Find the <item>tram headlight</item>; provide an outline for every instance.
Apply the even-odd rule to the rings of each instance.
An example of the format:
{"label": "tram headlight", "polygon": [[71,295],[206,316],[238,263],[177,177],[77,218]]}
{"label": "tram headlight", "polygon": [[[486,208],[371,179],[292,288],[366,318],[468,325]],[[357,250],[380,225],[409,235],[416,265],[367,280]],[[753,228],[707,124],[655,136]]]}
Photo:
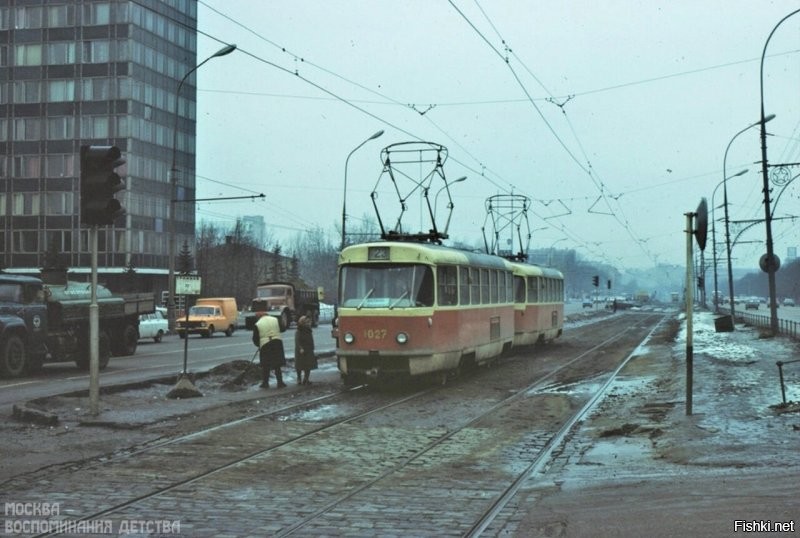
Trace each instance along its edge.
{"label": "tram headlight", "polygon": [[397,343],[402,345],[407,343],[409,338],[407,333],[403,332],[401,332],[396,335],[396,339]]}
{"label": "tram headlight", "polygon": [[353,343],[355,339],[353,334],[349,332],[346,332],[343,336],[344,343],[351,344]]}

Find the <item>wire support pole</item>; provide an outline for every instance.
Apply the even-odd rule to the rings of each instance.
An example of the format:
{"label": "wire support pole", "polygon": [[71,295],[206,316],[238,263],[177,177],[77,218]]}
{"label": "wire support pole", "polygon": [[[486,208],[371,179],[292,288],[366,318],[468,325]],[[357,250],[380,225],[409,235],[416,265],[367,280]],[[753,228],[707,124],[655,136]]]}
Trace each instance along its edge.
{"label": "wire support pole", "polygon": [[765,267],[768,275],[770,320],[770,330],[773,335],[778,334],[778,323],[775,273],[777,268],[777,261],[774,255],[774,249],[771,222],[772,218],[770,206],[770,193],[768,171],[766,131],[766,122],[764,102],[764,62],[768,44],[775,32],[782,23],[795,14],[800,13],[800,8],[788,14],[776,24],[770,33],[764,45],[760,65],[760,125],[762,164],[762,171],[764,202],[766,237],[766,250],[767,248]]}

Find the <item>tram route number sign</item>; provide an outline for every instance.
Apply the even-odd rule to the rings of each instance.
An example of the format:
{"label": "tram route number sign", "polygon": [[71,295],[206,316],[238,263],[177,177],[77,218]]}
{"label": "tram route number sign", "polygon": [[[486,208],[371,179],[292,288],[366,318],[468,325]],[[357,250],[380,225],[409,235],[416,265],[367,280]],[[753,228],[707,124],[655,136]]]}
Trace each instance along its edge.
{"label": "tram route number sign", "polygon": [[201,295],[201,276],[176,276],[175,283],[175,291],[176,295]]}

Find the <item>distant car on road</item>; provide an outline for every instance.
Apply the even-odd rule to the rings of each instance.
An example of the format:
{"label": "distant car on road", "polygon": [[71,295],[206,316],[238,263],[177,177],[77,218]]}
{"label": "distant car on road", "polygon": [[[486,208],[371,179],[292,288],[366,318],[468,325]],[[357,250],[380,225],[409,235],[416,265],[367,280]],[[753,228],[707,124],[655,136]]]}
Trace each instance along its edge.
{"label": "distant car on road", "polygon": [[593,303],[591,299],[584,299],[582,303],[582,307],[585,308],[591,308],[593,307]]}
{"label": "distant car on road", "polygon": [[140,315],[139,320],[139,339],[152,338],[156,343],[161,342],[163,336],[168,333],[168,321],[161,309],[157,309],[154,313]]}
{"label": "distant car on road", "polygon": [[784,298],[783,302],[783,306],[792,306],[792,307],[796,305],[794,300],[790,298]]}
{"label": "distant car on road", "polygon": [[753,309],[758,310],[759,308],[760,303],[759,299],[755,298],[750,298],[745,301],[745,309]]}

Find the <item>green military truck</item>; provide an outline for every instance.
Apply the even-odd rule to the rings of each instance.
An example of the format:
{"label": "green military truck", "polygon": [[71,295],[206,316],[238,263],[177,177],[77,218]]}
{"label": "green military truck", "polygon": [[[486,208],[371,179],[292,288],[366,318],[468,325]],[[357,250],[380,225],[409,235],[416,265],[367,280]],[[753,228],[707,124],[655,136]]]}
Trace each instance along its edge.
{"label": "green military truck", "polygon": [[[37,277],[0,274],[0,376],[17,377],[27,372],[37,371],[46,362],[59,362],[74,361],[80,369],[89,369],[89,307],[91,300],[91,289],[88,283],[70,282],[55,285],[47,284]],[[97,287],[99,327],[98,341],[100,368],[107,366],[111,355],[130,355],[135,353],[137,345],[139,315],[156,311],[154,297],[151,293],[114,294],[102,285]]]}

